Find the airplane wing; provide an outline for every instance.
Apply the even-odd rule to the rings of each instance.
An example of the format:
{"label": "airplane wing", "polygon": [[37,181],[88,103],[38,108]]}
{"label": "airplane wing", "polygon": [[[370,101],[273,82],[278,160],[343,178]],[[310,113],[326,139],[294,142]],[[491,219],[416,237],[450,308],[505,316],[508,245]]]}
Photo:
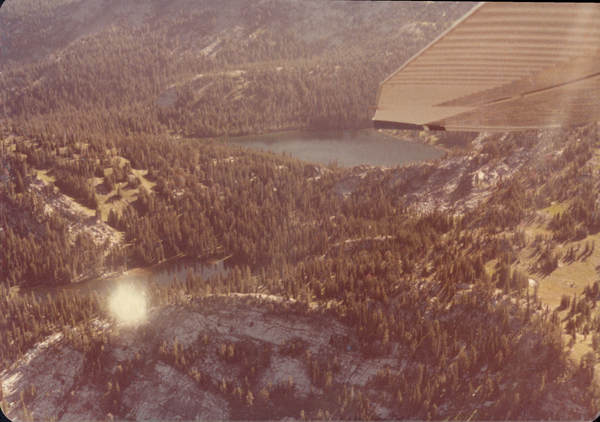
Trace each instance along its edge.
{"label": "airplane wing", "polygon": [[480,3],[450,28],[381,83],[374,120],[376,128],[464,131],[512,131],[543,128],[554,128],[600,121],[600,4],[514,3]]}

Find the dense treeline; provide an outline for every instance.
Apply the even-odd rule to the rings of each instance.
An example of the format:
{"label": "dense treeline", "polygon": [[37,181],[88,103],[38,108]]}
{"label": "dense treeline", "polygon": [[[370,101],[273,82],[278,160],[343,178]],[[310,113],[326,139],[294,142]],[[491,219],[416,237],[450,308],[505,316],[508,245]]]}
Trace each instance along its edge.
{"label": "dense treeline", "polygon": [[[169,130],[189,136],[217,136],[288,130],[321,130],[370,126],[368,106],[374,105],[378,83],[472,5],[452,4],[442,7],[444,14],[438,12],[439,5],[425,4],[392,8],[381,16],[403,40],[379,35],[381,28],[360,17],[360,11],[339,10],[331,13],[349,13],[351,25],[339,25],[334,42],[323,36],[303,36],[315,31],[315,22],[309,18],[297,19],[303,14],[284,1],[261,3],[248,1],[241,12],[239,27],[220,34],[214,24],[224,12],[206,8],[193,9],[187,4],[188,11],[158,10],[141,25],[129,25],[124,17],[113,26],[79,38],[51,59],[25,64],[16,63],[0,74],[0,88],[4,113],[29,127],[29,133],[38,133],[41,127],[54,133],[103,133],[109,135],[136,133],[159,134]],[[42,7],[29,19],[13,5],[3,18],[9,27],[38,24],[34,28],[52,17]],[[29,40],[25,29],[20,38],[6,34],[5,57],[18,57],[16,42],[32,44],[37,38]],[[63,14],[70,6],[56,6],[62,20],[69,20]],[[64,38],[78,38],[75,30]],[[412,28],[409,15],[418,21]],[[65,41],[55,40],[60,46]]]}
{"label": "dense treeline", "polygon": [[[329,312],[355,330],[352,338],[334,340],[341,347],[351,347],[366,358],[395,357],[411,360],[410,369],[394,375],[383,370],[369,386],[377,391],[394,391],[385,401],[396,417],[442,418],[458,414],[462,407],[484,402],[497,403],[477,410],[483,420],[504,417],[551,417],[539,411],[548,391],[557,392],[556,382],[568,373],[570,385],[584,392],[572,401],[594,405],[596,399],[590,385],[594,356],[586,357],[578,370],[569,369],[560,334],[560,316],[543,308],[523,273],[513,268],[517,251],[529,243],[522,232],[512,230],[535,206],[527,170],[499,185],[488,202],[489,210],[500,208],[504,214],[469,214],[459,217],[438,211],[420,216],[365,180],[344,202],[330,192],[344,172],[334,167],[318,171],[292,158],[234,148],[214,142],[171,141],[163,138],[136,138],[111,141],[110,153],[83,148],[76,139],[66,139],[64,145],[45,152],[42,141],[19,144],[19,155],[8,155],[12,167],[23,169],[10,179],[7,197],[16,203],[37,202],[28,212],[39,209],[40,201],[28,188],[32,178],[27,162],[47,163],[47,168],[87,180],[114,170],[116,180],[124,181],[134,168],[148,169],[145,178],[157,184],[150,191],[140,185],[136,199],[120,211],[111,211],[108,221],[126,235],[131,263],[151,263],[183,252],[195,256],[225,253],[239,266],[225,275],[205,280],[190,274],[183,284],[151,289],[152,304],[163,306],[180,300],[181,292],[199,300],[209,295],[264,292],[297,300],[298,312]],[[10,360],[65,324],[74,326],[103,315],[101,300],[92,298],[83,311],[76,298],[63,298],[65,313],[52,314],[55,297],[39,303],[28,297],[15,301],[4,295],[15,304],[1,322],[18,347],[2,349],[4,358]],[[306,360],[306,372],[318,384],[328,388],[327,400],[299,402],[307,418],[319,418],[314,409],[351,418],[373,418],[373,396],[365,389],[357,403],[344,394],[344,385],[334,382],[335,367],[328,367],[323,356]],[[215,388],[216,392],[262,416],[261,396],[280,404],[293,401],[293,390],[281,385],[262,393],[241,382]],[[592,335],[597,330],[590,313],[596,296],[592,287],[584,300],[578,297],[567,322],[568,332]],[[167,344],[162,356],[185,373],[187,361],[199,358],[195,350],[184,351]],[[46,325],[36,328],[29,319],[18,317],[25,309],[42,314]],[[554,260],[548,239],[539,238],[540,260]],[[569,173],[569,160],[554,167],[556,178]],[[590,189],[573,192],[574,203],[584,203]],[[102,340],[75,340],[85,350]],[[484,264],[497,258],[495,272],[489,275]],[[509,393],[500,386],[515,381],[519,386]],[[227,345],[222,358],[238,364],[235,351],[228,359]],[[17,176],[22,174],[23,192],[17,193]],[[2,241],[16,238],[6,227]],[[230,345],[243,356],[244,344]],[[472,376],[483,367],[487,368],[485,377]],[[526,370],[536,375],[524,380],[521,375]],[[80,160],[85,153],[98,158]],[[575,215],[584,215],[579,204]]]}
{"label": "dense treeline", "polygon": [[[355,408],[344,392],[345,386],[334,381],[335,366],[328,366],[324,356],[306,358],[306,371],[314,381],[328,392],[325,399],[310,396],[298,403],[308,418],[317,418],[316,409],[350,418],[373,418],[372,400],[377,399],[381,404],[380,392],[387,391],[386,407],[393,410],[394,418],[410,415],[435,419],[458,413],[461,408],[478,406],[482,419],[494,419],[505,416],[542,418],[551,416],[539,411],[548,391],[556,392],[555,381],[565,373],[567,362],[560,335],[560,321],[556,314],[543,309],[538,299],[515,290],[517,305],[495,293],[489,278],[477,278],[473,289],[460,288],[451,293],[443,288],[452,281],[439,282],[436,277],[425,278],[403,270],[398,247],[405,247],[402,243],[391,241],[376,244],[370,248],[321,260],[315,259],[297,267],[272,268],[254,277],[249,270],[235,268],[225,278],[217,277],[205,280],[190,273],[183,283],[160,288],[150,284],[151,306],[164,306],[185,299],[209,300],[205,296],[214,294],[262,292],[283,294],[298,299],[294,312],[321,312],[340,319],[352,327],[355,336],[334,340],[335,347],[355,349],[367,358],[384,357],[411,360],[407,369],[397,374],[382,370],[369,386],[377,392],[360,391],[366,407]],[[8,294],[2,294],[10,304],[1,322],[19,347],[7,347],[1,351],[5,359],[13,357],[60,326],[90,323],[93,318],[106,315],[98,297],[81,298],[63,294],[43,301],[17,296],[8,300]],[[161,346],[159,355],[206,388],[219,392],[232,401],[241,400],[252,415],[264,414],[267,403],[290,400],[289,394],[275,386],[263,392],[254,389],[242,379],[230,381],[222,388],[190,370],[196,358],[201,360],[203,353],[215,353],[230,364],[259,368],[268,364],[268,349],[257,353],[255,344],[242,342],[208,347],[207,339],[197,348],[183,349],[175,344]],[[91,327],[80,334],[64,331],[73,344],[87,353],[104,386],[108,375],[114,386],[117,382],[125,389],[126,382],[102,371],[102,344],[111,344]],[[306,354],[301,343],[282,347],[281,353]],[[456,249],[455,228],[445,233],[454,239],[441,242],[448,252]],[[485,401],[496,403],[485,410],[475,404]],[[483,366],[489,368],[485,377],[474,377]],[[584,387],[589,384],[589,378],[573,379]],[[506,390],[501,386],[518,382],[518,388]],[[469,261],[459,260],[464,270],[469,273]],[[520,375],[526,370],[533,375],[525,381]],[[44,321],[41,327],[34,326],[38,316]],[[35,313],[36,318],[26,318],[24,312]],[[580,305],[574,313],[587,313]],[[577,377],[589,370],[585,368],[573,375]],[[287,312],[275,307],[274,313]],[[587,395],[577,401],[591,400]],[[316,304],[316,311],[308,310]]]}
{"label": "dense treeline", "polygon": [[[175,149],[172,142],[159,139],[125,139],[116,143],[117,149],[130,162],[122,166],[115,165],[115,160],[100,158],[90,152],[68,155],[71,146],[64,147],[65,155],[54,155],[44,159],[61,190],[93,209],[98,206],[92,177],[104,174],[107,169],[121,181],[135,168],[148,169],[146,178],[157,183],[151,193],[139,185],[137,199],[120,211],[111,208],[107,216],[108,223],[118,230],[125,232],[125,243],[130,244],[129,258],[138,264],[151,264],[182,253],[195,257],[207,257],[220,254],[233,255],[233,261],[257,268],[271,264],[295,264],[307,257],[326,253],[329,245],[355,238],[362,238],[390,233],[397,236],[398,224],[404,220],[404,209],[393,207],[388,197],[381,191],[360,190],[348,201],[341,204],[338,198],[330,194],[334,184],[340,176],[339,172],[324,170],[319,178],[312,177],[312,167],[290,158],[232,148],[216,143],[200,143],[180,141]],[[432,229],[423,223],[418,230],[436,230],[451,224],[447,216],[432,216]],[[45,219],[42,200],[38,199],[38,208],[30,207],[27,211],[38,218],[42,224]],[[14,187],[8,201],[24,201],[17,192],[18,172],[8,185]],[[43,155],[42,148],[32,143],[26,148],[20,147],[30,155]],[[6,271],[23,264],[7,257]],[[411,231],[404,241],[411,245],[411,238],[419,239],[418,232]],[[73,274],[80,274],[81,268],[72,267]],[[414,258],[417,253],[411,251],[405,259]],[[37,280],[56,281],[56,276]]]}

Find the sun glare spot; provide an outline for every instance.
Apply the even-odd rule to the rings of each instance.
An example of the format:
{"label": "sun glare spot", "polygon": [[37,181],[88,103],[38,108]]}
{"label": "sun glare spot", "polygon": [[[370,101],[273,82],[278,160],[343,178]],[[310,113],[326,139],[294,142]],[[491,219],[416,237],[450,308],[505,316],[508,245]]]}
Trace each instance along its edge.
{"label": "sun glare spot", "polygon": [[112,315],[118,322],[127,325],[138,325],[146,321],[147,305],[146,298],[144,293],[141,288],[136,288],[131,285],[121,285],[109,296],[109,308]]}

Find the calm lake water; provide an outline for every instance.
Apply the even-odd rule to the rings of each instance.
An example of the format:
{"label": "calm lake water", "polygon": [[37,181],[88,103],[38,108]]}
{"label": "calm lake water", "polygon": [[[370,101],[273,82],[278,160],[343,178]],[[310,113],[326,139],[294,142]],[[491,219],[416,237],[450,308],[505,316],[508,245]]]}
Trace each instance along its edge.
{"label": "calm lake water", "polygon": [[90,291],[95,291],[99,294],[112,291],[121,284],[126,283],[130,283],[146,285],[150,279],[157,284],[163,286],[167,284],[172,283],[175,279],[179,282],[185,282],[188,270],[190,268],[195,275],[201,274],[205,280],[220,273],[226,274],[230,269],[224,261],[220,261],[210,264],[205,262],[186,260],[171,259],[145,268],[138,268],[127,271],[120,275],[111,276],[103,278],[98,278],[77,283],[44,287],[46,286],[26,287],[20,289],[20,293],[30,294],[32,291],[39,299],[45,299],[48,293],[53,296],[62,291],[73,293],[87,293]]}
{"label": "calm lake water", "polygon": [[292,156],[303,160],[316,163],[327,164],[337,160],[338,165],[348,167],[363,164],[392,167],[427,160],[439,158],[444,155],[444,151],[433,147],[403,140],[372,129],[363,129],[351,131],[303,132],[290,132],[229,138],[218,138],[222,141],[251,148],[278,153],[286,152]]}

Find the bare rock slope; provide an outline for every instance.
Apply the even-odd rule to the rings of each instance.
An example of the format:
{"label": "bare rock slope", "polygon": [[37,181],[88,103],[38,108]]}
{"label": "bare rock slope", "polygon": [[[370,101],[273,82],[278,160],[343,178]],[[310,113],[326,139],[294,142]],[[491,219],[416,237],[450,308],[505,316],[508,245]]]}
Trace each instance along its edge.
{"label": "bare rock slope", "polygon": [[[4,398],[10,419],[109,420],[113,418],[140,420],[227,420],[250,412],[252,400],[265,401],[269,395],[275,409],[270,416],[299,418],[301,409],[284,402],[294,396],[299,406],[309,395],[324,394],[322,386],[311,372],[312,362],[330,362],[337,367],[330,382],[364,386],[388,360],[362,358],[348,336],[349,328],[336,321],[317,316],[278,316],[269,310],[273,299],[256,297],[230,297],[223,299],[178,305],[152,311],[146,324],[138,327],[129,327],[96,320],[85,329],[68,329],[51,336],[28,352],[25,358],[0,373]],[[381,417],[386,415],[385,409],[380,409]]]}

